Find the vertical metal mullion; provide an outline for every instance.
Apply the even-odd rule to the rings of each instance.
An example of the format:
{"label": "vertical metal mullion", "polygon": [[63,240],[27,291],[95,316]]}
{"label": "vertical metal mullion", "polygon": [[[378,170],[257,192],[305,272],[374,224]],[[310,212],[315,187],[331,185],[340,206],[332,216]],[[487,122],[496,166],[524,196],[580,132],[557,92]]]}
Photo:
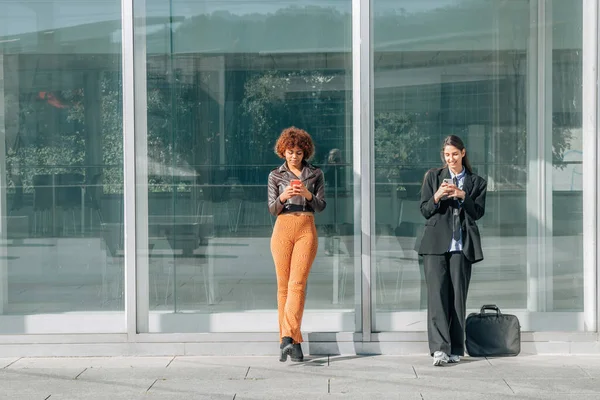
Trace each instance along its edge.
{"label": "vertical metal mullion", "polygon": [[149,332],[149,272],[150,256],[148,226],[148,167],[147,134],[148,130],[147,117],[147,81],[146,10],[146,0],[134,0],[134,6],[134,69],[134,86],[135,102],[133,115],[135,119],[134,152],[135,160],[135,210],[136,262],[135,281],[136,315],[137,333],[143,333]]}
{"label": "vertical metal mullion", "polygon": [[537,112],[536,157],[537,189],[536,198],[538,213],[538,220],[536,225],[538,242],[536,260],[538,273],[537,278],[539,283],[537,297],[538,311],[553,311],[553,245],[552,241],[553,223],[553,216],[552,212],[553,204],[552,191],[553,187],[552,176],[552,133],[553,129],[552,116],[552,88],[553,60],[552,15],[552,2],[548,0],[539,0],[538,4],[537,29],[538,42],[537,53]]}
{"label": "vertical metal mullion", "polygon": [[362,330],[363,342],[371,341],[372,322],[371,285],[371,241],[373,216],[371,187],[373,182],[373,171],[372,167],[373,153],[373,143],[371,139],[373,128],[372,105],[372,73],[370,0],[352,0],[352,40],[353,74],[353,143],[354,199],[361,199],[354,208],[354,234],[355,248],[360,250],[360,257],[355,260],[360,263],[362,290],[361,296],[362,304]]}
{"label": "vertical metal mullion", "polygon": [[[598,272],[598,267],[600,252],[600,244],[598,240],[600,236],[600,196],[597,194],[600,189],[598,171],[600,171],[600,128],[598,124],[600,120],[600,22],[600,0],[595,0],[594,21],[595,22],[593,35],[595,39],[594,44],[594,63],[592,68],[595,72],[595,88],[593,109],[596,113],[593,134],[595,141],[595,147],[592,147],[592,155],[593,159],[590,163],[591,167],[595,170],[596,174],[594,178],[595,186],[590,185],[588,188],[591,192],[589,197],[594,200],[595,206],[594,221],[596,232],[593,238],[594,258],[590,268],[594,271],[596,280],[590,280],[596,283],[596,295],[594,301],[595,311],[594,316],[596,317],[593,326],[599,332],[598,326],[600,319],[600,307],[598,307],[598,302],[600,298],[598,294],[600,290],[600,275]],[[587,10],[584,6],[582,10]]]}
{"label": "vertical metal mullion", "polygon": [[124,186],[123,192],[124,200],[124,231],[125,309],[128,341],[134,341],[137,332],[136,319],[136,233],[135,225],[136,219],[135,174],[135,125],[134,110],[135,106],[134,89],[134,27],[133,0],[122,0],[122,74],[123,96],[123,144]]}
{"label": "vertical metal mullion", "polygon": [[[2,49],[0,49],[0,158],[1,156],[0,165],[0,239],[4,242],[7,238],[7,212],[8,208],[6,204],[7,200],[7,195],[6,186],[7,182],[6,177],[6,137],[9,131],[6,127],[6,119],[11,117],[6,115],[5,102],[5,86],[8,81],[4,79],[4,67],[5,61]],[[3,314],[8,301],[8,246],[0,246],[0,314]]]}
{"label": "vertical metal mullion", "polygon": [[530,25],[527,64],[527,153],[528,167],[527,190],[527,275],[528,279],[527,310],[533,312],[551,311],[553,294],[552,283],[553,260],[552,253],[552,137],[552,57],[551,2],[544,0],[530,2]]}
{"label": "vertical metal mullion", "polygon": [[598,194],[598,171],[600,167],[600,147],[598,123],[600,118],[598,108],[600,104],[598,83],[600,78],[598,69],[600,62],[600,32],[599,25],[600,11],[599,0],[583,0],[583,26],[582,33],[583,37],[582,68],[582,126],[583,156],[583,222],[584,304],[584,330],[589,331],[597,331],[599,318],[598,301],[600,294],[600,283],[598,271],[598,263],[600,227],[598,225],[598,214],[600,210],[600,204]]}

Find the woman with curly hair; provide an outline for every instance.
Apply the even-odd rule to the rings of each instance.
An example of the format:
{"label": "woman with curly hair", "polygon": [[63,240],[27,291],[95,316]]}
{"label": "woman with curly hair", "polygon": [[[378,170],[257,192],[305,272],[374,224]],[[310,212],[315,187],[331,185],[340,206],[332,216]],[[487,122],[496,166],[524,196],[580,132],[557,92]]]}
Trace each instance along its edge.
{"label": "woman with curly hair", "polygon": [[303,361],[303,355],[300,343],[303,341],[300,331],[305,301],[305,292],[308,276],[317,252],[318,241],[314,218],[314,213],[323,211],[326,206],[324,195],[324,179],[322,171],[308,162],[314,153],[314,146],[311,136],[305,131],[294,126],[283,130],[275,145],[275,153],[285,161],[281,166],[271,171],[268,178],[268,205],[270,213],[277,217],[273,231],[270,245],[276,271],[278,291],[277,297],[280,338],[280,361],[285,362],[289,354],[292,361]]}

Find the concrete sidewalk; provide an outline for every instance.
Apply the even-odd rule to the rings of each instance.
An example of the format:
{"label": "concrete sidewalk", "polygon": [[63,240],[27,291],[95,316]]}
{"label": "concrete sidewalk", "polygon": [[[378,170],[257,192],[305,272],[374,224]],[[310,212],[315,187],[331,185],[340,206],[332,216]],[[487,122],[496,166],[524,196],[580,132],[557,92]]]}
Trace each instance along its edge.
{"label": "concrete sidewalk", "polygon": [[433,368],[430,357],[424,356],[336,356],[308,357],[304,363],[280,363],[276,357],[103,357],[69,358],[25,358],[1,359],[0,398],[14,400],[103,399],[222,399],[226,400],[263,399],[426,399],[596,399],[600,399],[600,356],[551,356],[523,355],[513,358],[491,359],[464,359],[458,364]]}

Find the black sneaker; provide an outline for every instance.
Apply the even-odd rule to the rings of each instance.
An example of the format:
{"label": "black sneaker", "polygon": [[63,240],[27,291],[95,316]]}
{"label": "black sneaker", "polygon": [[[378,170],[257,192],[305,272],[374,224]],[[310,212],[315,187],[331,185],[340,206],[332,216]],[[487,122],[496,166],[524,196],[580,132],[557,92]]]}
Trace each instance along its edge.
{"label": "black sneaker", "polygon": [[278,359],[282,362],[286,362],[287,360],[288,355],[292,354],[293,345],[293,341],[291,337],[283,337],[280,346],[280,359]]}
{"label": "black sneaker", "polygon": [[292,348],[291,357],[291,361],[296,362],[302,362],[303,360],[303,352],[300,343],[295,343]]}

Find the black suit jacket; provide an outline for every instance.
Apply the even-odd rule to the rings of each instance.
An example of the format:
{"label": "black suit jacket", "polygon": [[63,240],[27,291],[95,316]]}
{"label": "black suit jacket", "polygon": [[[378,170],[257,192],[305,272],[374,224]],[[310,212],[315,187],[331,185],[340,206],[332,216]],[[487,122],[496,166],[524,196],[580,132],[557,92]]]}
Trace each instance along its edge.
{"label": "black suit jacket", "polygon": [[[415,250],[421,255],[441,255],[448,251],[451,243],[453,224],[452,215],[453,209],[457,202],[451,199],[441,200],[437,208],[434,202],[434,194],[445,178],[451,178],[450,171],[446,168],[428,170],[425,176],[421,192],[420,211],[426,219],[425,227],[415,246]],[[476,222],[485,214],[485,207],[487,183],[483,178],[467,171],[464,181],[462,190],[467,194],[460,208],[460,217],[462,230],[463,252],[466,258],[473,263],[483,260],[480,234]]]}

